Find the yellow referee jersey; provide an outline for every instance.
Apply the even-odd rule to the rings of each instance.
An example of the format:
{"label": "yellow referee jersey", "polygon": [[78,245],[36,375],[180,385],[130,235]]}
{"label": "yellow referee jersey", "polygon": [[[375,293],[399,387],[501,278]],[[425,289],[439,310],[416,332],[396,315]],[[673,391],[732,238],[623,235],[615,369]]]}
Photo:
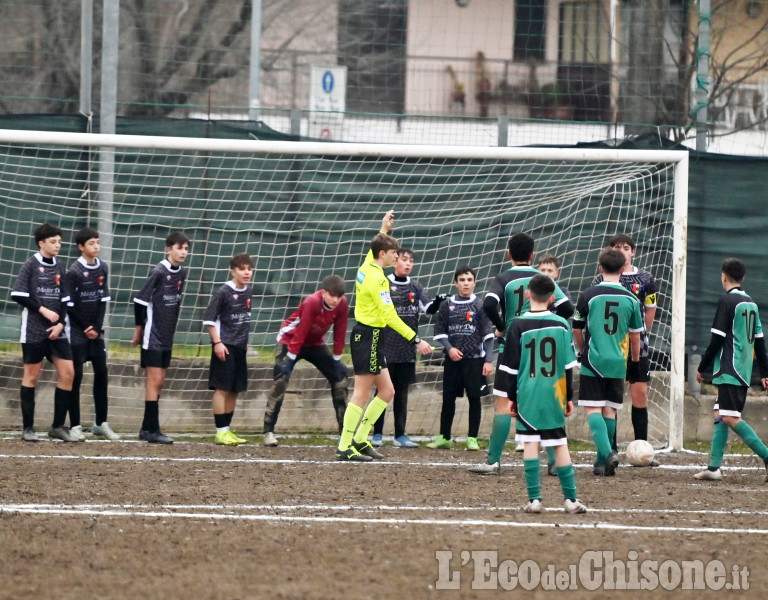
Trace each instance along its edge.
{"label": "yellow referee jersey", "polygon": [[383,328],[387,325],[408,340],[412,339],[417,335],[398,315],[390,297],[390,288],[389,281],[385,275],[383,269],[374,262],[372,252],[369,251],[365,261],[358,271],[355,284],[356,292],[354,315],[355,319],[358,323],[373,327]]}

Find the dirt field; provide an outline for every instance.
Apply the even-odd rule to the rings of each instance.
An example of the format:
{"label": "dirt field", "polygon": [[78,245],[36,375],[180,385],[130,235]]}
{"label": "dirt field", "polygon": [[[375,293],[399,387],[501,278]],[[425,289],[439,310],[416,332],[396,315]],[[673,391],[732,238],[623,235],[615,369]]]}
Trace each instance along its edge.
{"label": "dirt field", "polygon": [[[621,467],[616,478],[595,478],[591,473],[592,454],[576,454],[578,495],[591,509],[586,515],[564,515],[558,480],[541,473],[545,512],[536,516],[521,512],[526,496],[519,454],[504,456],[510,466],[498,478],[469,475],[465,467],[484,458],[483,452],[384,449],[387,459],[364,465],[333,462],[331,447],[281,445],[270,449],[254,443],[232,449],[201,442],[177,443],[167,448],[134,442],[69,444],[45,441],[30,445],[10,436],[0,439],[0,598],[119,598],[350,598],[488,598],[510,593],[503,588],[536,587],[527,597],[550,597],[558,586],[571,598],[714,598],[714,588],[750,587],[733,592],[743,598],[768,598],[766,499],[768,491],[763,468],[754,457],[727,457],[724,481],[701,483],[691,478],[706,457],[688,454],[661,457],[664,464],[658,469]],[[698,582],[705,590],[688,590],[695,578],[682,561],[701,561]],[[612,591],[611,580],[621,582],[622,570],[628,587],[637,589],[644,580],[651,590]],[[618,563],[609,569],[610,552]]]}

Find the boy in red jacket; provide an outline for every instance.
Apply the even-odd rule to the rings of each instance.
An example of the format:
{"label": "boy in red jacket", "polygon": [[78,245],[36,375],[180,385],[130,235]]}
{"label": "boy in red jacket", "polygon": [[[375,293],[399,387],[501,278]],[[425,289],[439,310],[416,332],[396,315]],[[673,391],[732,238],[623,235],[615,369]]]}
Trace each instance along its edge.
{"label": "boy in red jacket", "polygon": [[[265,412],[263,433],[265,446],[278,446],[274,430],[282,405],[290,376],[297,361],[303,359],[313,364],[331,384],[331,395],[339,428],[342,427],[347,398],[346,369],[341,360],[344,347],[349,312],[344,280],[339,275],[330,275],[323,280],[322,289],[304,298],[294,313],[285,320],[277,336],[278,348],[274,370],[274,383],[270,391]],[[325,343],[324,337],[333,325],[333,355]]]}

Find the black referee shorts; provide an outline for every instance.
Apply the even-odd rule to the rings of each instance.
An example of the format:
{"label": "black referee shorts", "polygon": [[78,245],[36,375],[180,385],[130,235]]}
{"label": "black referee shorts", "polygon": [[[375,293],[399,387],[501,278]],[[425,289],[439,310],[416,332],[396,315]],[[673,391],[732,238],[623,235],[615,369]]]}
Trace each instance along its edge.
{"label": "black referee shorts", "polygon": [[351,332],[350,349],[355,375],[378,375],[383,368],[387,368],[386,360],[383,353],[382,340],[383,329],[369,326],[357,323]]}

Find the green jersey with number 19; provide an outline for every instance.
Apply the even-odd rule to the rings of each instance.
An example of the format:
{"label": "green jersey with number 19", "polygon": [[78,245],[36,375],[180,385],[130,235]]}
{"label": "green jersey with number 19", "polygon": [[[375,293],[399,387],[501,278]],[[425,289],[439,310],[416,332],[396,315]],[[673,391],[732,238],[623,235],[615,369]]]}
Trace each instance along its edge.
{"label": "green jersey with number 19", "polygon": [[568,391],[566,371],[578,365],[573,347],[571,330],[566,320],[548,311],[525,313],[515,320],[508,330],[504,351],[500,357],[494,387],[494,394],[517,401],[518,420],[523,421],[529,429],[540,430],[565,427],[564,413],[568,397]]}

